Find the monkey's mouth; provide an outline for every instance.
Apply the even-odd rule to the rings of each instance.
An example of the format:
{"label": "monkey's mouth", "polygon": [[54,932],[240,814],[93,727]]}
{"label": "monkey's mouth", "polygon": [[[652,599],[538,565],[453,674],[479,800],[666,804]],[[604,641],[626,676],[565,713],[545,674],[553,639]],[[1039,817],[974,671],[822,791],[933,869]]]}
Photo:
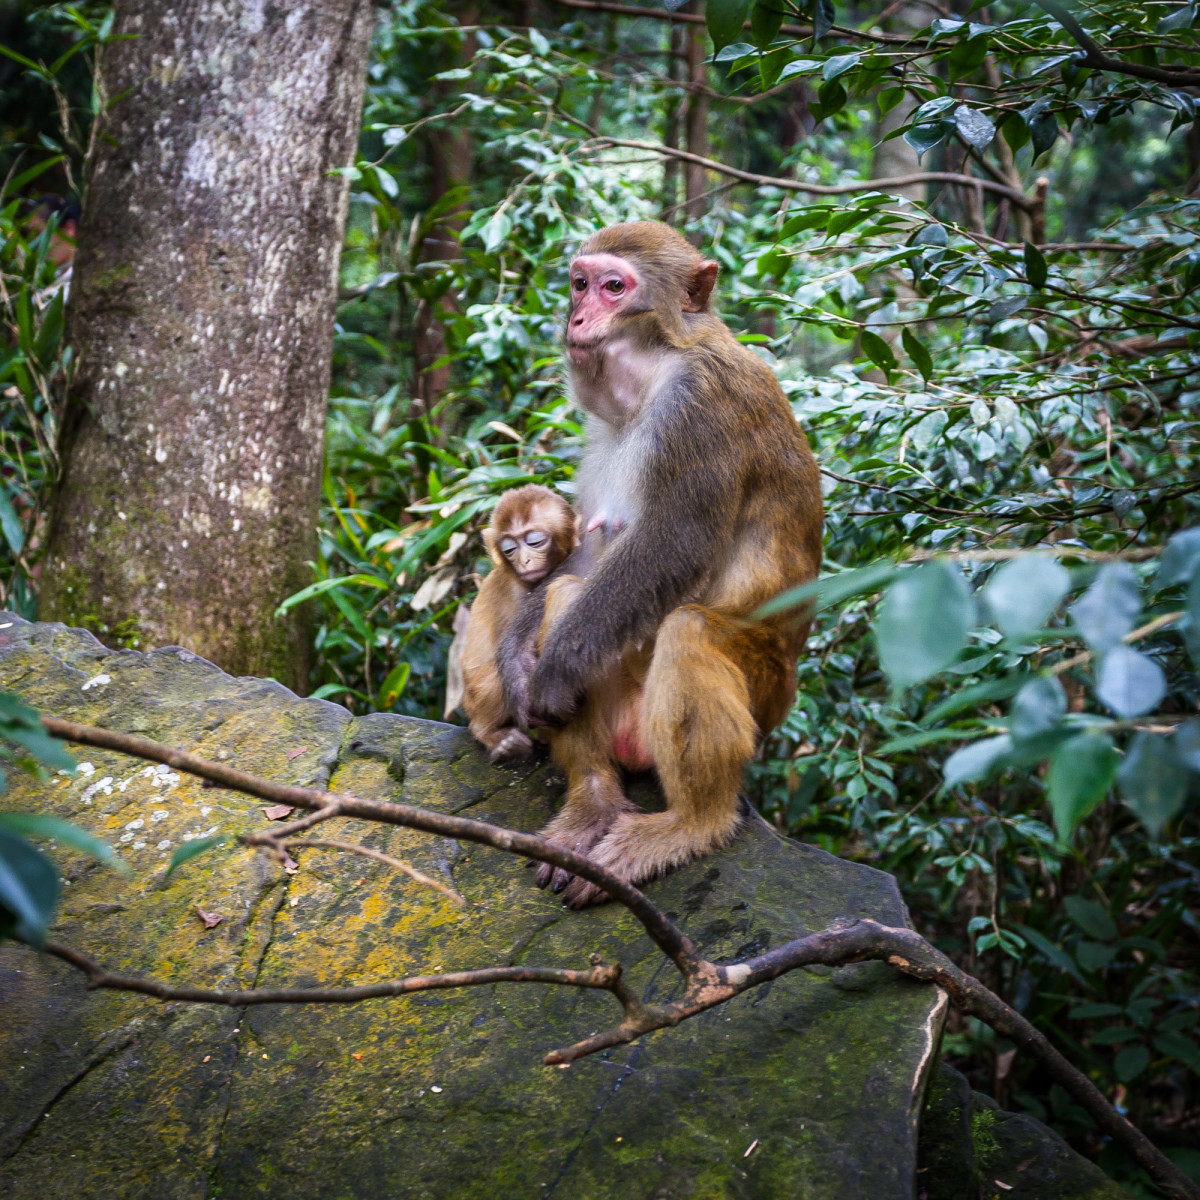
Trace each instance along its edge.
{"label": "monkey's mouth", "polygon": [[516,571],[521,582],[528,586],[532,586],[542,581],[549,572],[541,570],[535,570],[530,572],[526,572]]}
{"label": "monkey's mouth", "polygon": [[567,341],[566,345],[567,350],[572,361],[580,364],[588,362],[595,354],[602,344],[599,339],[586,342]]}

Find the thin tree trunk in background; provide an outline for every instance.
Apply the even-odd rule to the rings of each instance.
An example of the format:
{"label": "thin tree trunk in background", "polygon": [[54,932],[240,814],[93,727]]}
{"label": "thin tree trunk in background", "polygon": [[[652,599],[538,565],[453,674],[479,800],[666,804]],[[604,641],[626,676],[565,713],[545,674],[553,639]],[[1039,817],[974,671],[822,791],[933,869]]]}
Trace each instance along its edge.
{"label": "thin tree trunk in background", "polygon": [[[885,137],[908,123],[918,103],[907,93],[899,104],[881,116],[877,124],[871,178],[891,178],[916,173],[921,170],[917,151],[900,136],[884,141]],[[910,33],[928,24],[930,14],[920,1],[916,0],[894,10],[884,27],[897,32]],[[926,198],[926,184],[917,183],[894,187],[889,187],[887,191],[906,196],[917,203],[924,203]],[[893,86],[893,80],[883,86]]]}
{"label": "thin tree trunk in background", "polygon": [[[450,383],[450,365],[435,366],[447,353],[444,326],[438,315],[456,310],[455,296],[449,294],[431,302],[420,299],[414,312],[412,332],[415,394],[422,415],[428,417]],[[452,189],[471,182],[472,143],[469,131],[463,123],[437,123],[426,135],[430,168],[429,207],[433,206]],[[425,240],[417,252],[422,262],[449,261],[461,257],[459,236],[464,218],[459,214],[445,217]],[[477,49],[474,31],[464,34],[462,48],[452,65],[463,66],[471,62]],[[471,4],[459,12],[461,25],[473,25],[479,17],[477,7]],[[440,82],[435,84],[435,94],[443,101],[453,94],[452,88],[457,86]]]}
{"label": "thin tree trunk in background", "polygon": [[[681,162],[669,156],[664,159],[663,170],[662,209],[664,219],[675,223],[678,218],[678,197]],[[669,52],[667,66],[668,75],[673,80],[682,81],[685,67],[687,31],[682,25],[669,25],[667,31],[667,44]],[[683,114],[686,104],[685,97],[677,97],[668,101],[667,115],[663,144],[673,149],[679,149]]]}
{"label": "thin tree trunk in background", "polygon": [[[692,87],[686,107],[686,136],[688,152],[703,157],[708,157],[708,132],[709,98],[706,92],[707,80],[707,36],[702,26],[692,24],[687,29],[687,74]],[[705,213],[706,172],[702,166],[689,162],[685,166],[685,222],[688,226],[699,220]]]}
{"label": "thin tree trunk in background", "polygon": [[270,675],[301,689],[307,682],[311,618],[297,609],[278,622],[272,612],[282,599],[313,580],[306,561],[314,558],[339,256],[348,205],[348,182],[328,172],[351,163],[357,139],[373,11],[369,0],[299,0],[272,6],[228,6],[217,0],[130,0],[117,3],[113,42],[105,48],[101,79],[112,106],[96,144],[80,227],[67,333],[78,360],[62,434],[63,473],[56,493],[40,598],[39,617],[136,634],[139,646],[180,643],[236,674]]}

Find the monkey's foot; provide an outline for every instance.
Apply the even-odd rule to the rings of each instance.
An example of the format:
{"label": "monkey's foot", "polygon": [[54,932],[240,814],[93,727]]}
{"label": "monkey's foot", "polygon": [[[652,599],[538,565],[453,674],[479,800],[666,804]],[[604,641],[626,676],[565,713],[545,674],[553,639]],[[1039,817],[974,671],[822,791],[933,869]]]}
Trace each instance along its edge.
{"label": "monkey's foot", "polygon": [[[605,837],[610,825],[610,820],[604,819],[580,828],[555,830],[556,822],[552,822],[540,835],[548,841],[586,857],[591,857],[592,849]],[[552,892],[561,893],[576,876],[563,868],[542,862],[538,867],[535,883],[540,888],[549,887]]]}
{"label": "monkey's foot", "polygon": [[496,731],[496,741],[489,749],[489,760],[494,764],[499,764],[527,759],[532,754],[533,744],[528,735],[518,728],[512,727]]}
{"label": "monkey's foot", "polygon": [[[639,885],[727,844],[737,829],[740,815],[736,807],[732,806],[724,820],[701,823],[670,811],[650,814],[635,811],[623,814],[614,821],[609,831],[589,856],[597,864],[630,884]],[[563,892],[564,903],[570,908],[578,909],[607,900],[608,896],[600,887],[581,878],[575,878]]]}

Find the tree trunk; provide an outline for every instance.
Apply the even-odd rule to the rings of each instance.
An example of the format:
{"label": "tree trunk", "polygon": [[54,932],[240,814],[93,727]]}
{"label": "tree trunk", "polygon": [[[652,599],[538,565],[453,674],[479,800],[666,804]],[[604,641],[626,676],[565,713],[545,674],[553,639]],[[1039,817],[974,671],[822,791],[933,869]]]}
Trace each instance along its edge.
{"label": "tree trunk", "polygon": [[[708,157],[708,127],[709,97],[706,91],[708,75],[706,60],[707,39],[699,25],[691,24],[688,29],[687,60],[688,76],[692,89],[687,102],[686,121],[687,152],[703,157]],[[699,241],[699,233],[690,227],[702,218],[706,210],[707,173],[705,167],[689,161],[685,167],[685,222],[690,240]]]}
{"label": "tree trunk", "polygon": [[112,104],[95,144],[78,243],[67,333],[78,362],[62,433],[63,473],[55,495],[38,614],[142,645],[182,644],[233,673],[269,675],[300,689],[307,684],[311,618],[294,609],[283,622],[271,616],[279,601],[312,580],[306,561],[314,557],[339,255],[348,205],[348,183],[328,172],[351,163],[358,132],[373,11],[369,0],[294,0],[276,5],[230,7],[214,0],[117,0],[113,42],[105,50],[100,81]]}

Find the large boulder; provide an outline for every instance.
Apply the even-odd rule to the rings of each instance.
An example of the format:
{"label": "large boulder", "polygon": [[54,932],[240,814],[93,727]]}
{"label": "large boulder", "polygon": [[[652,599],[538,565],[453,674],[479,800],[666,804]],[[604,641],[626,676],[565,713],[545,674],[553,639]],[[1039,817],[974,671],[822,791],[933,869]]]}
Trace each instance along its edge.
{"label": "large boulder", "polygon": [[[945,997],[876,963],[794,972],[670,1030],[560,1070],[542,1066],[543,1054],[618,1022],[621,1012],[608,994],[537,985],[503,985],[348,1005],[231,1008],[159,1003],[138,995],[86,990],[82,976],[59,961],[11,944],[0,950],[0,1198],[196,1200],[201,1197],[375,1198],[706,1197],[908,1200],[915,1194],[917,1122],[940,1031]],[[188,838],[265,828],[260,802],[121,755],[80,749],[74,777],[12,778],[3,806],[67,817],[109,841],[132,869],[127,878],[63,850],[53,851],[68,881],[55,936],[118,970],[213,986],[353,984],[430,971],[504,964],[586,966],[590,953],[624,965],[635,987],[650,1001],[677,995],[680,980],[628,913],[614,904],[574,914],[534,887],[524,862],[492,850],[344,819],[322,828],[322,836],[361,841],[451,883],[470,902],[466,912],[386,866],[360,857],[307,849],[293,874],[265,855],[236,847],[209,852],[162,881],[169,855]],[[301,700],[273,681],[232,678],[185,650],[111,651],[84,632],[0,616],[0,685],[46,713],[150,737],[273,779],[410,803],[533,832],[549,818],[561,785],[546,765],[493,770],[463,729],[389,714],[358,718],[323,700]],[[754,817],[730,847],[648,888],[713,960],[743,955],[860,915],[903,925],[907,914],[891,877],[786,839]],[[208,929],[197,910],[223,917]]]}

